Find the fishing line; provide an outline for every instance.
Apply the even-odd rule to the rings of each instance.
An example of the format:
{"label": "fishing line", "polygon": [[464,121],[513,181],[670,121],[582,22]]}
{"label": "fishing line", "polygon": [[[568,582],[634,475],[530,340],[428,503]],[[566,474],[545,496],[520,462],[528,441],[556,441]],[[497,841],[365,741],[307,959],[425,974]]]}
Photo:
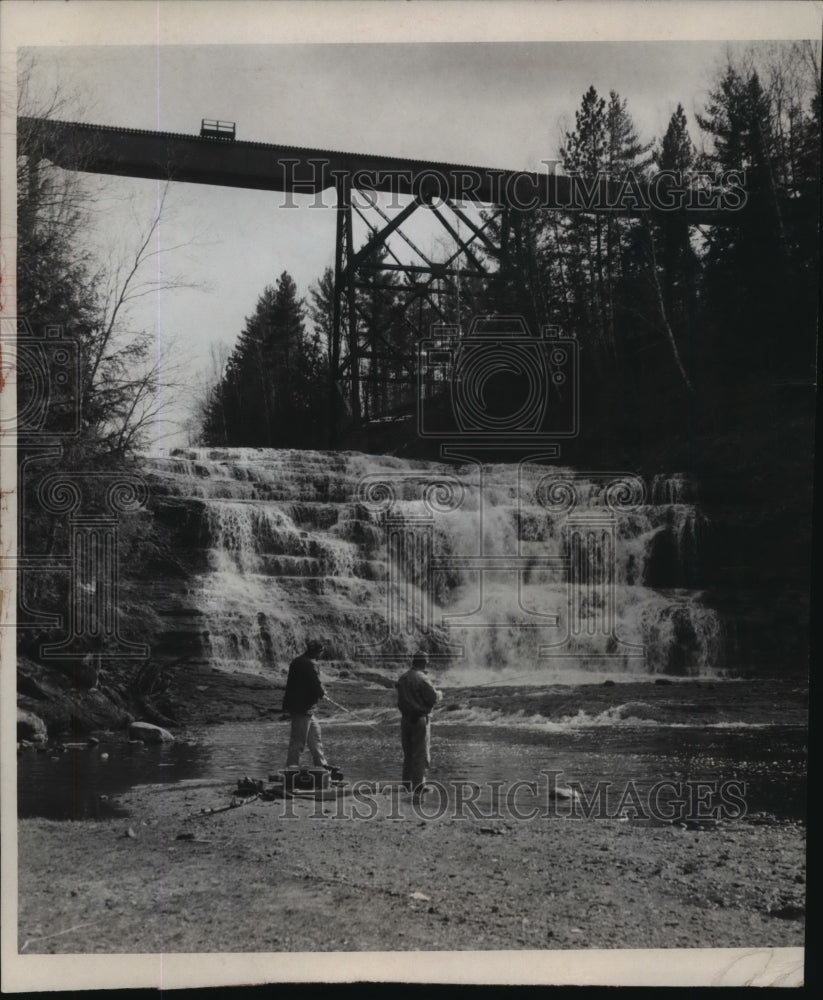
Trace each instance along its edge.
{"label": "fishing line", "polygon": [[335,707],[341,710],[359,722],[375,726],[379,726],[379,722],[363,719],[342,705],[338,703],[326,695],[325,700]]}

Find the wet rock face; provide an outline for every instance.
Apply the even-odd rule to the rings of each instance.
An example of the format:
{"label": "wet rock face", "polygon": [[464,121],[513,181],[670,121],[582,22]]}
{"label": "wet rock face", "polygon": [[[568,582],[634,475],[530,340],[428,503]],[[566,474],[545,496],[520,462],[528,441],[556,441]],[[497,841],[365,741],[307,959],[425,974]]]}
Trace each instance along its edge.
{"label": "wet rock face", "polygon": [[44,721],[38,716],[31,712],[18,708],[17,711],[17,740],[25,740],[34,743],[43,743],[47,742],[48,736],[46,725]]}
{"label": "wet rock face", "polygon": [[141,740],[146,743],[155,743],[174,742],[174,736],[167,730],[161,727],[145,722],[138,721],[130,724],[129,729],[129,739]]}
{"label": "wet rock face", "polygon": [[82,664],[78,661],[40,663],[20,654],[17,663],[17,697],[19,709],[42,720],[51,736],[64,736],[73,739],[95,730],[121,728],[134,718],[127,693],[128,679],[134,671],[134,661],[108,662],[103,673],[94,672],[97,682],[93,688],[81,683],[77,673],[82,671]]}
{"label": "wet rock face", "polygon": [[[155,514],[172,530],[191,570],[189,578],[154,580],[153,604],[168,624],[158,655],[166,661],[181,658],[232,673],[253,673],[277,680],[311,637],[323,638],[329,659],[368,666],[368,646],[378,655],[408,656],[420,643],[445,653],[449,642],[464,647],[450,665],[497,671],[539,669],[701,675],[724,669],[726,633],[722,620],[695,589],[704,519],[692,482],[679,475],[648,480],[639,503],[609,512],[602,482],[570,469],[498,464],[479,469],[351,452],[311,452],[239,448],[189,450],[145,460]],[[568,509],[556,509],[547,476],[574,482],[579,533],[570,543]],[[478,555],[518,559],[520,568],[485,573],[481,612],[477,612],[479,572],[466,561]],[[443,475],[459,479],[462,493],[454,505],[443,495],[425,489]],[[370,495],[361,488],[364,481],[389,481],[388,490]],[[540,662],[536,648],[544,643],[563,654]],[[613,516],[602,537],[585,525]],[[440,625],[444,615],[464,617],[467,627]]]}

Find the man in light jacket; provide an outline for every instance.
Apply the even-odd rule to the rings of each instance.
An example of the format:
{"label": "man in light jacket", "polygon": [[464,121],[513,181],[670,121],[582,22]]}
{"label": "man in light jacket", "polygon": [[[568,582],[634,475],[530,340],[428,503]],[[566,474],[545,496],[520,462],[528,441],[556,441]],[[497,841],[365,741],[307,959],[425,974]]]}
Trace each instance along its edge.
{"label": "man in light jacket", "polygon": [[282,706],[283,711],[291,715],[291,731],[286,766],[298,766],[301,754],[308,744],[315,767],[328,767],[322,744],[320,726],[314,715],[316,705],[326,694],[313,658],[321,655],[324,650],[323,643],[318,640],[310,640],[304,653],[292,661],[290,665]]}
{"label": "man in light jacket", "polygon": [[427,676],[428,655],[422,650],[414,654],[411,668],[396,681],[398,707],[401,713],[401,740],[404,758],[403,763],[402,781],[407,789],[412,792],[414,799],[418,801],[426,789],[424,783],[427,769],[430,764],[430,714],[440,695]]}

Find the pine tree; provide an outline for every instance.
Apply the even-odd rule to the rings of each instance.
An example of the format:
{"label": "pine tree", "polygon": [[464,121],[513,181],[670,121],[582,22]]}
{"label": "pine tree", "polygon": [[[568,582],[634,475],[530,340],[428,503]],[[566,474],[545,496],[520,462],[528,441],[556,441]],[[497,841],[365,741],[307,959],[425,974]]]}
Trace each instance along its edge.
{"label": "pine tree", "polygon": [[[594,351],[588,355],[598,367],[602,364],[606,334],[603,322],[603,301],[602,221],[599,215],[575,212],[564,217],[561,227],[561,239],[569,277],[571,333],[579,333],[582,339],[593,340]],[[592,85],[583,96],[580,107],[575,114],[575,130],[566,132],[560,150],[560,158],[566,172],[588,180],[596,178],[605,168],[607,149],[605,100],[599,96]]]}
{"label": "pine tree", "polygon": [[334,273],[331,267],[327,267],[320,278],[316,280],[309,290],[310,299],[309,316],[316,334],[325,345],[327,356],[331,358],[334,311]]}
{"label": "pine tree", "polygon": [[[628,329],[636,323],[634,317],[626,318],[621,287],[626,279],[624,273],[628,250],[638,222],[607,214],[579,211],[566,216],[559,225],[554,221],[547,243],[565,258],[565,272],[559,276],[564,296],[564,308],[580,336],[594,343],[595,364],[602,371],[613,362]],[[566,133],[559,153],[565,170],[582,178],[591,186],[599,176],[607,179],[615,191],[622,190],[628,198],[635,183],[641,183],[651,162],[651,144],[641,141],[625,101],[614,90],[610,91],[608,103],[591,86],[583,96],[575,117],[576,129]]]}
{"label": "pine tree", "polygon": [[655,154],[654,158],[657,165],[661,170],[669,170],[674,171],[686,178],[694,166],[696,154],[695,148],[689,133],[687,120],[682,104],[678,103],[676,110],[671,117],[665,134],[661,142],[660,148]]}
{"label": "pine tree", "polygon": [[[689,224],[683,214],[670,209],[657,214],[647,234],[651,259],[649,267],[653,285],[659,297],[661,320],[671,341],[675,357],[688,385],[694,380],[686,375],[680,358],[686,348],[689,355],[688,368],[693,371],[696,330],[696,306],[698,263],[691,242]],[[664,199],[675,191],[686,191],[692,187],[697,154],[688,129],[688,124],[682,104],[678,103],[659,146],[654,153],[654,160],[658,168],[672,177],[658,187],[659,198]],[[660,253],[655,249],[659,243]]]}
{"label": "pine tree", "polygon": [[583,96],[580,107],[575,114],[576,126],[574,132],[566,132],[560,153],[566,172],[580,174],[586,177],[593,177],[604,168],[607,154],[606,119],[606,101],[599,97],[593,85]]}
{"label": "pine tree", "polygon": [[[605,220],[605,253],[604,318],[613,352],[618,353],[631,335],[636,324],[633,296],[628,298],[633,310],[627,317],[624,306],[628,297],[622,293],[622,287],[633,275],[624,273],[631,268],[636,257],[626,250],[636,242],[639,226],[638,220],[610,213]],[[633,189],[644,181],[653,158],[650,153],[653,144],[641,141],[625,100],[612,89],[606,111],[607,158],[606,172],[612,185],[621,185],[627,201]]]}
{"label": "pine tree", "polygon": [[232,445],[279,447],[318,447],[324,445],[328,407],[328,365],[319,327],[309,334],[305,327],[305,306],[290,275],[284,270],[274,286],[267,286],[259,296],[254,313],[248,318],[230,357],[221,384],[212,390],[212,399],[207,403],[203,435],[208,444],[225,443]]}
{"label": "pine tree", "polygon": [[705,115],[697,117],[701,128],[711,136],[713,148],[708,160],[717,172],[745,172],[746,204],[726,225],[712,227],[705,264],[708,295],[721,320],[719,352],[732,371],[741,365],[760,369],[770,364],[769,355],[775,333],[794,312],[791,290],[792,279],[784,211],[785,195],[779,190],[777,181],[780,171],[777,162],[771,105],[755,69],[743,74],[731,64],[710,96]]}

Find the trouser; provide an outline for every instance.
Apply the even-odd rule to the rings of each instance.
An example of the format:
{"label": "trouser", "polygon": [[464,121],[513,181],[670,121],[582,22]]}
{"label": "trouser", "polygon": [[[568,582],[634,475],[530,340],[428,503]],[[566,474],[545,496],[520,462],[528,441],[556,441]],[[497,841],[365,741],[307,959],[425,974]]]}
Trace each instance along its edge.
{"label": "trouser", "polygon": [[286,767],[299,765],[300,757],[307,745],[310,752],[315,766],[323,766],[327,765],[321,739],[321,732],[319,723],[313,715],[302,713],[291,713],[291,730]]}
{"label": "trouser", "polygon": [[430,763],[430,725],[428,716],[422,716],[415,718],[403,714],[401,718],[401,740],[403,752],[403,767],[402,780],[406,788],[411,791],[419,790],[423,785],[427,769]]}

